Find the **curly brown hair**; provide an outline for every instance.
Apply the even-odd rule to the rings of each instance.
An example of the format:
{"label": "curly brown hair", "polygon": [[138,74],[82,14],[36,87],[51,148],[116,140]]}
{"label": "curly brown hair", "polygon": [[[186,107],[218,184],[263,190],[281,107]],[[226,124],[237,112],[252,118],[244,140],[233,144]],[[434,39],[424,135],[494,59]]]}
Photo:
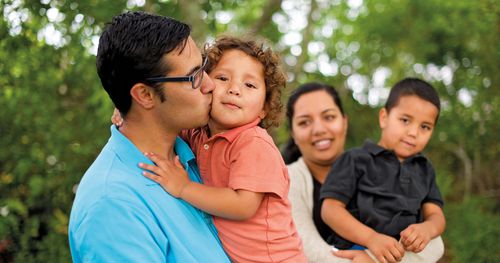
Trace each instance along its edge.
{"label": "curly brown hair", "polygon": [[280,57],[268,47],[266,48],[263,43],[258,43],[254,40],[249,40],[228,36],[222,36],[216,40],[214,44],[205,46],[204,53],[208,58],[208,62],[206,70],[209,74],[220,60],[224,52],[230,50],[239,50],[256,59],[264,66],[264,77],[266,88],[266,95],[264,107],[266,114],[265,118],[261,122],[259,126],[266,129],[279,126],[283,105],[281,101],[281,97],[282,91],[285,87],[286,83],[286,73],[282,70]]}

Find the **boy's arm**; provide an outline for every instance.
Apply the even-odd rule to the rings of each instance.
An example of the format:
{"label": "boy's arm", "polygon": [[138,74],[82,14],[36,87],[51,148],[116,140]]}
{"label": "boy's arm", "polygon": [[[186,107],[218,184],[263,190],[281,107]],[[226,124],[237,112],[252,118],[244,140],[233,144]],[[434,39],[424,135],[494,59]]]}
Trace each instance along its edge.
{"label": "boy's arm", "polygon": [[341,236],[355,243],[366,247],[374,254],[378,261],[383,262],[393,262],[401,260],[404,254],[404,250],[401,244],[395,239],[386,235],[378,233],[369,227],[361,223],[348,212],[345,207],[345,204],[335,199],[327,198],[322,203],[321,214],[323,221],[333,229]]}
{"label": "boy's arm", "polygon": [[158,183],[168,192],[173,196],[184,200],[194,206],[212,215],[233,220],[244,220],[253,216],[259,207],[264,196],[264,193],[259,193],[240,189],[236,190],[226,188],[212,187],[190,181],[186,172],[180,163],[177,156],[174,162],[163,159],[156,154],[148,153],[145,155],[154,162],[158,166],[141,163],[138,165],[144,169],[143,175]]}
{"label": "boy's arm", "polygon": [[431,202],[427,202],[422,205],[422,209],[424,220],[422,223],[414,224],[410,225],[404,230],[400,233],[401,237],[401,241],[404,246],[406,250],[411,251],[417,253],[422,251],[426,246],[430,240],[442,234],[445,228],[445,218],[442,209],[437,205]]}

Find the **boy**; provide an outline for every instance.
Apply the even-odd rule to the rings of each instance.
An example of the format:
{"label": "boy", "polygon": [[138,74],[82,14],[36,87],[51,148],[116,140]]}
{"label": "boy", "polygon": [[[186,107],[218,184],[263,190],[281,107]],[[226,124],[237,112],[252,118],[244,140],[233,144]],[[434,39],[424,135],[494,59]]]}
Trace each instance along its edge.
{"label": "boy", "polygon": [[445,220],[442,210],[443,202],[435,181],[435,174],[431,164],[421,153],[430,139],[440,111],[440,101],[437,93],[431,85],[419,79],[408,78],[399,82],[392,88],[386,106],[380,110],[379,119],[381,130],[381,137],[378,144],[367,141],[363,146],[346,152],[334,164],[322,188],[321,195],[323,202],[321,214],[324,221],[332,228],[333,232],[328,241],[338,249],[368,248],[380,262],[398,261],[403,257],[405,250],[417,253],[422,251],[430,240],[438,236],[445,230]]}

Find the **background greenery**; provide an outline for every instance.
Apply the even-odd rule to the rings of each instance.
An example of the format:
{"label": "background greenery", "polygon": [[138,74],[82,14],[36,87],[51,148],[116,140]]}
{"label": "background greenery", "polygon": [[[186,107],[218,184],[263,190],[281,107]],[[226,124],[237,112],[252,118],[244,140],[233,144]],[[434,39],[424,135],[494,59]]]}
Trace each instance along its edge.
{"label": "background greenery", "polygon": [[[111,113],[113,106],[102,89],[95,70],[95,46],[103,25],[115,15],[125,10],[143,10],[177,18],[193,25],[193,37],[200,43],[212,40],[221,33],[256,36],[268,39],[269,45],[281,53],[289,75],[288,92],[306,81],[323,81],[334,85],[341,92],[349,119],[348,147],[359,145],[366,138],[378,138],[376,117],[378,109],[383,103],[390,86],[405,76],[415,76],[428,80],[438,89],[443,102],[442,114],[433,138],[426,151],[438,172],[438,181],[446,201],[445,211],[448,223],[445,234],[446,254],[442,262],[500,262],[499,170],[499,89],[500,41],[499,0],[388,0],[384,1],[352,0],[267,0],[242,1],[96,0],[77,1],[63,0],[0,0],[0,262],[69,262],[70,258],[67,239],[67,225],[75,187],[108,138]],[[273,133],[278,145],[287,139],[286,126]]]}

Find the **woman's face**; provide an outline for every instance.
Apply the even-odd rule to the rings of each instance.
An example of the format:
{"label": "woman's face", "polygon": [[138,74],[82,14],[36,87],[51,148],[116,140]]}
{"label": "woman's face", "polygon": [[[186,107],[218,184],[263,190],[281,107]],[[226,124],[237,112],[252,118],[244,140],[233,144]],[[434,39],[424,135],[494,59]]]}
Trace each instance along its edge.
{"label": "woman's face", "polygon": [[314,163],[318,165],[331,165],[338,156],[343,152],[345,142],[347,127],[347,118],[343,116],[339,108],[335,103],[332,97],[325,91],[320,90],[304,94],[299,97],[294,107],[294,114],[292,117],[292,137],[299,148],[306,163]]}

